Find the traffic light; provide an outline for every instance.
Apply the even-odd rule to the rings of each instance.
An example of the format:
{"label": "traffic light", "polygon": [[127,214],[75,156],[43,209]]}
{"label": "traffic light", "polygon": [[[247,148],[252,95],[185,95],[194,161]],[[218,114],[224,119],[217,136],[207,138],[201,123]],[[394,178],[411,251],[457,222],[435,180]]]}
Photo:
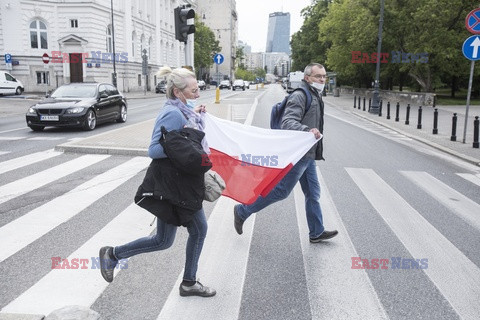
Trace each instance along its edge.
{"label": "traffic light", "polygon": [[182,42],[187,43],[188,35],[195,32],[195,25],[187,25],[187,20],[195,17],[195,12],[193,9],[187,8],[178,7],[174,9],[175,23],[175,38]]}

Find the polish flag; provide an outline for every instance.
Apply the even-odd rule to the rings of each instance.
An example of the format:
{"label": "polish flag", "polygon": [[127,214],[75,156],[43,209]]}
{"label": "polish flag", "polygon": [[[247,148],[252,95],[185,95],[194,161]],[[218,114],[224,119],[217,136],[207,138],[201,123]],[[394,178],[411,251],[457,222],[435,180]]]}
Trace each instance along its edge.
{"label": "polish flag", "polygon": [[308,132],[287,130],[272,130],[242,124],[218,118],[207,113],[205,119],[205,134],[211,153],[209,157],[213,165],[212,170],[216,171],[225,180],[226,188],[222,194],[244,204],[252,204],[261,194],[264,198],[288,172],[307,152],[317,141],[312,133]]}

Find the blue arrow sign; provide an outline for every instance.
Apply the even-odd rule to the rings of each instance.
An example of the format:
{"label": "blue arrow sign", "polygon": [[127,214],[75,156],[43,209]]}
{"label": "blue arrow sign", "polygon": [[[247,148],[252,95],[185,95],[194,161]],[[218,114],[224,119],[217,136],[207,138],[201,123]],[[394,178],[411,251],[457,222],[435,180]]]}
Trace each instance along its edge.
{"label": "blue arrow sign", "polygon": [[13,62],[11,60],[11,55],[7,53],[5,55],[5,63],[9,63]]}
{"label": "blue arrow sign", "polygon": [[222,64],[224,60],[224,56],[222,54],[218,53],[214,56],[214,59],[213,59],[215,63],[219,65],[220,64]]}
{"label": "blue arrow sign", "polygon": [[480,36],[475,35],[468,38],[467,38],[463,44],[462,50],[465,57],[470,60],[477,61],[475,60],[480,60],[480,49],[479,51],[480,43]]}

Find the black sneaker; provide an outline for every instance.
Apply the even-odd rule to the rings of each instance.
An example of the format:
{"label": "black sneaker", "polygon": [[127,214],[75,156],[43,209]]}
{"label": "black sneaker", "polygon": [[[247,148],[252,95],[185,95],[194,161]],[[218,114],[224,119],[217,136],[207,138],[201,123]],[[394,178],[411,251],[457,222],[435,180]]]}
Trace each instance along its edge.
{"label": "black sneaker", "polygon": [[113,247],[107,246],[106,247],[102,247],[99,252],[99,256],[101,269],[101,273],[104,279],[109,283],[113,281],[113,279],[114,269],[118,262],[118,260],[114,257],[113,252]]}
{"label": "black sneaker", "polygon": [[238,204],[234,206],[234,226],[236,231],[240,236],[243,232],[243,226],[244,220],[243,220],[238,216],[237,209],[240,205],[241,204]]}
{"label": "black sneaker", "polygon": [[194,296],[207,297],[211,297],[215,295],[216,294],[215,290],[208,287],[204,286],[199,282],[197,281],[194,285],[190,286],[188,286],[181,284],[179,288],[180,292],[180,296]]}
{"label": "black sneaker", "polygon": [[338,230],[328,231],[325,230],[320,236],[314,238],[310,238],[310,242],[312,243],[316,243],[321,242],[321,241],[330,239],[334,237],[338,234]]}

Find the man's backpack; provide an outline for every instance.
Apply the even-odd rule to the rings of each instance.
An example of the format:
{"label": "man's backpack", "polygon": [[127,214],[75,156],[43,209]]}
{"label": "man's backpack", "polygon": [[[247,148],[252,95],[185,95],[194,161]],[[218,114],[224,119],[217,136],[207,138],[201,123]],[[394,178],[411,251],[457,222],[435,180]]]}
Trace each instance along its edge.
{"label": "man's backpack", "polygon": [[[285,111],[286,105],[291,94],[282,99],[284,100],[280,102],[279,102],[272,107],[271,114],[270,125],[271,129],[281,129],[282,119]],[[312,102],[312,98],[311,93],[303,88],[298,88],[293,91],[301,90],[306,96],[307,101],[306,102],[305,115],[308,111],[310,107]]]}

